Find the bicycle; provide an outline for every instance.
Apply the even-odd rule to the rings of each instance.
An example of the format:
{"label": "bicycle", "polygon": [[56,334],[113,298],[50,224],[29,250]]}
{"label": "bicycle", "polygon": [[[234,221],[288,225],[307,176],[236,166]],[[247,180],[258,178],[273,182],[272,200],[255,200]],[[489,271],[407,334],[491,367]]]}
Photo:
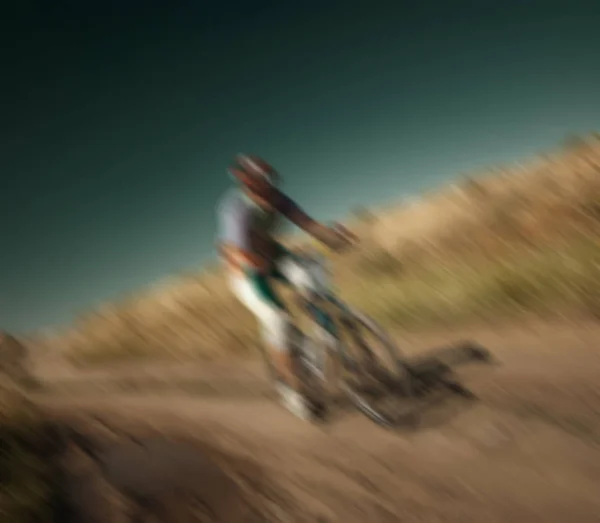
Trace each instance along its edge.
{"label": "bicycle", "polygon": [[[402,399],[409,400],[416,395],[413,385],[412,372],[393,340],[384,329],[368,316],[341,301],[331,287],[324,256],[314,251],[310,253],[304,251],[300,257],[305,276],[299,285],[294,286],[294,301],[307,316],[310,323],[309,334],[304,334],[296,327],[294,336],[293,351],[297,374],[306,392],[313,397],[318,396],[319,403],[325,407],[324,411],[328,413],[334,395],[327,392],[327,388],[338,385],[342,392],[358,410],[379,425],[391,427],[413,419],[414,409],[396,408],[394,403]],[[374,337],[382,350],[378,352],[373,345],[366,343],[361,331]],[[394,408],[388,413],[376,402],[390,400]],[[381,355],[388,357],[387,369],[382,364]]]}

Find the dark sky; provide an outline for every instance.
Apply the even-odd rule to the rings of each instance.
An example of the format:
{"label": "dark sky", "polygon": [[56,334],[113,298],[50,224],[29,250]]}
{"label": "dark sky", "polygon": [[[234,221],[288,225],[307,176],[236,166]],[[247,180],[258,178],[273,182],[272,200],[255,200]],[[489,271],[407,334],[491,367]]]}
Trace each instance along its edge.
{"label": "dark sky", "polygon": [[600,8],[587,1],[382,1],[374,0],[184,1],[14,0],[2,22],[2,79],[0,167],[2,178],[0,285],[0,327],[18,332],[61,324],[100,302],[149,284],[172,272],[199,266],[211,257],[215,229],[214,204],[230,183],[225,170],[232,155],[242,150],[265,155],[283,172],[290,194],[318,218],[331,219],[357,204],[384,203],[438,184],[474,167],[514,160],[560,141],[566,134],[600,129]]}

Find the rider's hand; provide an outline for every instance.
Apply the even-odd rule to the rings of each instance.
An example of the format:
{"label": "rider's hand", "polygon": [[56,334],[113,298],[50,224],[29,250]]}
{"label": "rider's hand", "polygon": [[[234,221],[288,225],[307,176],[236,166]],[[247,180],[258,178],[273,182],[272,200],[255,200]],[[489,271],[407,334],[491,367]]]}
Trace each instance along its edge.
{"label": "rider's hand", "polygon": [[357,243],[358,238],[354,235],[347,229],[339,223],[334,223],[330,228],[332,235],[332,241],[330,245],[331,249],[337,252],[341,252],[347,249]]}

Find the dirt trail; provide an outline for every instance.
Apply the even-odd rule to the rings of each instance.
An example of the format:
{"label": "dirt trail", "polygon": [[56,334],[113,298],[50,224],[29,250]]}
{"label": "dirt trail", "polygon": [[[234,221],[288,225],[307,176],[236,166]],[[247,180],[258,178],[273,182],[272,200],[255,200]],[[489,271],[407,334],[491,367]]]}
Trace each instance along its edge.
{"label": "dirt trail", "polygon": [[[54,383],[54,392],[40,399],[58,417],[76,421],[99,433],[116,429],[122,435],[164,434],[181,437],[222,458],[221,463],[255,505],[253,511],[221,521],[326,522],[500,522],[510,521],[591,523],[600,521],[600,355],[600,326],[538,325],[521,328],[449,333],[404,340],[415,354],[467,335],[489,349],[503,364],[498,369],[470,372],[466,382],[481,400],[470,406],[456,401],[424,416],[422,428],[414,432],[393,433],[384,431],[358,415],[349,414],[327,427],[317,427],[298,421],[263,396],[266,390],[259,366],[251,364],[205,368],[165,368],[153,375],[153,367],[109,374],[120,384],[109,390],[109,376],[95,373],[93,378],[80,374],[61,374],[49,369],[44,378]],[[128,374],[135,372],[137,381],[133,393],[122,392]],[[205,385],[190,388],[192,375]],[[167,482],[173,477],[165,473],[154,481]],[[184,521],[173,516],[164,521]],[[227,506],[237,503],[228,497]]]}

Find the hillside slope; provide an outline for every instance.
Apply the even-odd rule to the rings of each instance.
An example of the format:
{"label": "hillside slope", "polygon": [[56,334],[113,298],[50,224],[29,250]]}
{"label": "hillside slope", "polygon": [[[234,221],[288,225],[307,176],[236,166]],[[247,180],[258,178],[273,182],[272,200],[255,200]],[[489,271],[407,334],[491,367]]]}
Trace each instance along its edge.
{"label": "hillside slope", "polygon": [[[596,239],[600,226],[600,135],[573,140],[551,154],[540,156],[523,165],[494,169],[445,188],[405,207],[375,210],[372,220],[352,223],[363,240],[359,251],[333,259],[341,295],[392,327],[429,328],[443,322],[469,322],[529,310],[544,314],[562,312],[597,315],[600,310],[600,252]],[[89,313],[69,327],[37,343],[54,353],[61,352],[81,363],[96,363],[117,359],[142,357],[181,358],[214,358],[226,352],[236,354],[254,353],[257,343],[253,319],[230,295],[218,270],[173,278],[160,286]]]}

